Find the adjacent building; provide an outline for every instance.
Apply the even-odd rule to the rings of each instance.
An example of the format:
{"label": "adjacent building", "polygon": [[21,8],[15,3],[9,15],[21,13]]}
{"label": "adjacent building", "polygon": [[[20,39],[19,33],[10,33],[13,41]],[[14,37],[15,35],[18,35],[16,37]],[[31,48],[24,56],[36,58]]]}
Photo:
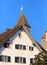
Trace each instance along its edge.
{"label": "adjacent building", "polygon": [[43,48],[47,51],[47,30],[43,35],[41,39],[41,43]]}

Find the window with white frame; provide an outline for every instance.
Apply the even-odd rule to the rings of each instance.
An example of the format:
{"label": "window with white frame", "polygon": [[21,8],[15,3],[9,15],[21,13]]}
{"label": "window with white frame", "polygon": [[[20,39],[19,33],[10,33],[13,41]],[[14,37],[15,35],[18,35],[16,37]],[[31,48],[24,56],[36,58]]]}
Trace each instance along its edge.
{"label": "window with white frame", "polygon": [[33,51],[35,49],[33,47],[29,46],[29,51]]}
{"label": "window with white frame", "polygon": [[26,58],[20,57],[15,57],[15,63],[26,63]]}
{"label": "window with white frame", "polygon": [[26,50],[26,46],[25,45],[21,45],[17,44],[15,45],[15,49],[17,49]]}
{"label": "window with white frame", "polygon": [[34,58],[30,58],[30,64],[34,63],[35,61],[35,59]]}
{"label": "window with white frame", "polygon": [[11,62],[11,57],[10,56],[0,55],[0,61],[3,62]]}

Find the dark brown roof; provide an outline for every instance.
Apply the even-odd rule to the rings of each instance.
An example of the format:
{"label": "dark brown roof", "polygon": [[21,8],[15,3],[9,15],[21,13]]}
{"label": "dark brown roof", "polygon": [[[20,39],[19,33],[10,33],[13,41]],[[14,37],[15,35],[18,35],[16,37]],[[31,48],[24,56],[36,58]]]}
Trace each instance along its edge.
{"label": "dark brown roof", "polygon": [[18,27],[16,27],[3,33],[1,34],[0,35],[0,46],[2,46],[12,35],[13,37],[13,33],[14,35],[20,27],[19,25]]}
{"label": "dark brown roof", "polygon": [[23,25],[28,25],[29,27],[29,25],[23,13],[20,15],[20,17],[16,26]]}

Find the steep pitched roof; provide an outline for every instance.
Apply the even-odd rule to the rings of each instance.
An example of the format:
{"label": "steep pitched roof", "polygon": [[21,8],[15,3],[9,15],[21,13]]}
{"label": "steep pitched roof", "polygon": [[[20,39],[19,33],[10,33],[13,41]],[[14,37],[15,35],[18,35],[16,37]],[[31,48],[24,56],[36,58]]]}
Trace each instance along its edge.
{"label": "steep pitched roof", "polygon": [[29,26],[29,25],[23,13],[20,15],[20,17],[16,26],[22,25],[26,25]]}
{"label": "steep pitched roof", "polygon": [[38,48],[40,51],[45,50],[41,47],[43,46],[39,46],[41,45],[35,41],[27,30],[26,31],[25,24],[29,26],[29,25],[24,15],[25,14],[21,14],[20,18],[16,26],[12,29],[7,29],[7,31],[1,34],[0,35],[0,47],[10,38],[18,31],[21,27],[22,26],[24,30],[32,41],[34,42],[32,43],[36,43],[35,44]]}

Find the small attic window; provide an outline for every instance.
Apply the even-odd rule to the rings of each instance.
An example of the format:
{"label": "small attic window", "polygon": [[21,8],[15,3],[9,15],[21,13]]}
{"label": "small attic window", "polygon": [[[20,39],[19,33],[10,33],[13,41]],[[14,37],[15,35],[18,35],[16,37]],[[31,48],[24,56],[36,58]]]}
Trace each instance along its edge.
{"label": "small attic window", "polygon": [[34,46],[36,46],[34,42],[33,45]]}
{"label": "small attic window", "polygon": [[9,45],[11,44],[7,43],[4,43],[4,48],[9,48]]}
{"label": "small attic window", "polygon": [[21,38],[21,33],[19,33],[19,38]]}

